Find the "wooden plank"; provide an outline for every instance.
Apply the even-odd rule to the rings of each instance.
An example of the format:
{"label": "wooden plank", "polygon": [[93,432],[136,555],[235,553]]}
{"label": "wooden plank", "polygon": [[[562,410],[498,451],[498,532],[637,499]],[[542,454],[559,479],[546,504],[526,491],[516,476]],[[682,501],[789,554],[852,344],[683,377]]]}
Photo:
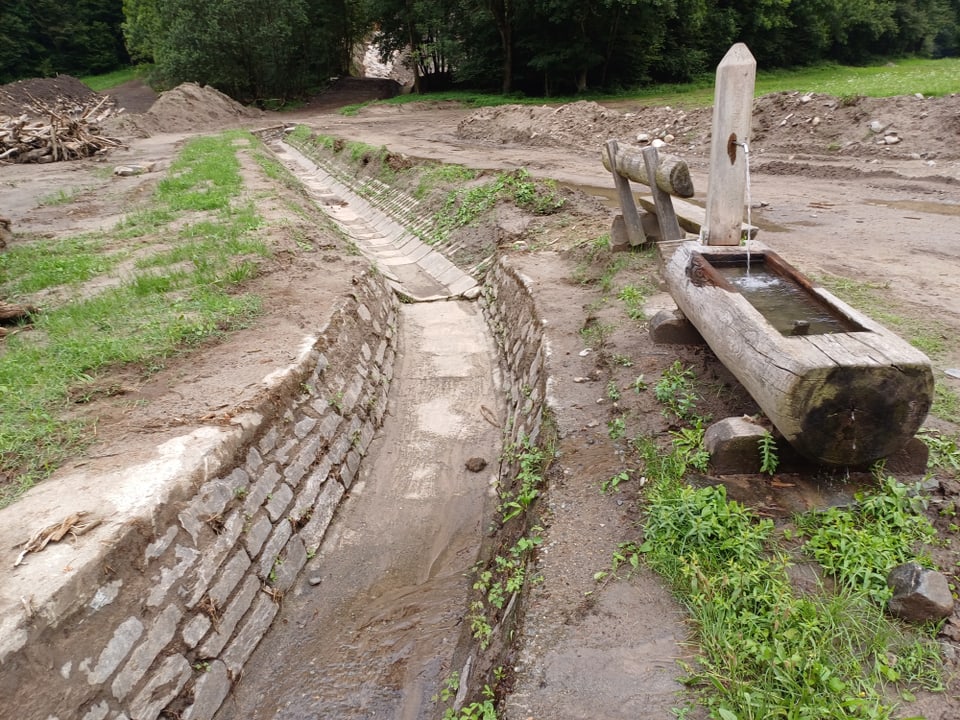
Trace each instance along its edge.
{"label": "wooden plank", "polygon": [[[680,229],[671,200],[670,194],[662,189],[657,182],[651,186],[651,192],[657,211],[657,218],[660,230],[661,239],[669,241],[683,238],[685,233]],[[658,159],[658,150],[651,146],[643,149],[642,154],[648,177],[657,177]]]}
{"label": "wooden plank", "polygon": [[[694,196],[693,184],[686,161],[676,156],[665,153],[658,153],[658,160],[655,172],[651,173],[647,169],[643,155],[644,148],[625,143],[617,143],[615,153],[609,154],[605,145],[601,152],[601,159],[606,169],[649,187],[658,187],[664,192],[676,197],[689,198]],[[652,175],[654,182],[649,181]]]}
{"label": "wooden plank", "polygon": [[[713,273],[699,269],[706,255],[743,253],[739,247],[710,247],[687,241],[678,247],[664,267],[663,278],[678,307],[704,338],[714,352],[743,385],[775,426],[799,452],[817,461],[835,465],[862,466],[898,451],[915,434],[928,413],[933,397],[934,381],[929,359],[905,341],[858,312],[853,319],[865,330],[852,332],[801,336],[782,336],[739,292],[731,291],[729,284],[712,282]],[[820,298],[845,315],[847,306],[819,287],[815,289]],[[761,255],[769,249],[755,242],[750,250]]]}
{"label": "wooden plank", "polygon": [[720,246],[740,245],[745,203],[747,156],[743,143],[749,142],[756,68],[756,61],[745,44],[738,43],[730,48],[717,68],[714,103],[705,231],[703,240],[707,245]]}
{"label": "wooden plank", "polygon": [[[639,216],[629,180],[614,170],[612,173],[620,202],[626,232],[629,243],[633,246],[643,246],[647,241]],[[612,139],[607,141],[601,152],[605,166],[610,162],[610,158],[618,156],[618,142]]]}
{"label": "wooden plank", "polygon": [[[699,235],[701,229],[705,223],[706,213],[703,208],[685,201],[673,197],[672,204],[680,227],[692,234]],[[652,198],[640,195],[636,197],[642,208],[651,213],[656,214],[657,208]],[[743,222],[741,232],[750,238],[754,238],[758,232],[760,228]]]}

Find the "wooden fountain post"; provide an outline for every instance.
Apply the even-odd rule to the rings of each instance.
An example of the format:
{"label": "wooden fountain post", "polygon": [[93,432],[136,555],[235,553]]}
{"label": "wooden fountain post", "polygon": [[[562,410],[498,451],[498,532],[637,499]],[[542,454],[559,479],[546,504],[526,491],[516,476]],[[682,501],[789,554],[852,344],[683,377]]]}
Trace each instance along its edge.
{"label": "wooden fountain post", "polygon": [[[747,176],[747,148],[750,132],[756,62],[745,44],[734,45],[718,66],[706,214],[701,241],[683,242],[672,252],[663,269],[664,280],[679,309],[704,338],[718,358],[733,373],[788,442],[802,454],[815,461],[841,466],[862,466],[896,452],[912,438],[928,414],[934,396],[934,379],[929,359],[898,336],[819,287],[763,245],[750,240],[747,250],[740,247]],[[778,329],[716,267],[745,264],[751,259],[758,272],[763,268],[802,291],[817,309],[841,321],[838,328],[811,330],[807,310],[794,309],[793,328]]]}
{"label": "wooden fountain post", "polygon": [[747,171],[747,159],[744,144],[749,142],[756,69],[756,61],[745,44],[737,43],[730,48],[717,68],[712,126],[710,165],[703,242],[708,245],[740,245],[742,224],[744,214]]}

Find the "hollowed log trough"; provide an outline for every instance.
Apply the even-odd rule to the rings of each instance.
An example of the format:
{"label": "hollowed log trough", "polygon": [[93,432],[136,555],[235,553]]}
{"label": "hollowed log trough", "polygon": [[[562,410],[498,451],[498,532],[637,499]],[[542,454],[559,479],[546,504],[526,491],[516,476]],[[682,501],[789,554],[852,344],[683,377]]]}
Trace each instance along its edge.
{"label": "hollowed log trough", "polygon": [[813,461],[838,466],[862,466],[897,452],[913,437],[929,412],[935,388],[929,358],[899,337],[813,283],[766,246],[750,241],[750,269],[762,269],[774,277],[795,285],[812,305],[836,322],[834,329],[820,330],[799,317],[791,322],[790,311],[771,321],[733,283],[723,268],[747,263],[746,247],[706,246],[695,241],[682,243],[664,266],[665,283],[680,310],[704,338],[717,356],[744,386],[777,429],[794,448]]}

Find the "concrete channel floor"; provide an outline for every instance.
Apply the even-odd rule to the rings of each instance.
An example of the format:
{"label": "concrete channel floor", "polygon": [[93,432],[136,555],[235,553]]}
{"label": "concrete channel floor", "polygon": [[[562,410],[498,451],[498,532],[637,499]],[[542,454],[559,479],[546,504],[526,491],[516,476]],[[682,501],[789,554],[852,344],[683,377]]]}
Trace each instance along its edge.
{"label": "concrete channel floor", "polygon": [[[217,718],[422,718],[433,713],[431,699],[451,665],[470,588],[469,571],[477,558],[491,476],[499,450],[500,431],[483,418],[481,405],[497,412],[496,352],[476,304],[452,301],[402,306],[398,359],[385,422],[326,538],[291,594],[285,597],[276,624],[249,661],[239,682]],[[484,457],[491,467],[476,474],[464,468],[467,458]]]}

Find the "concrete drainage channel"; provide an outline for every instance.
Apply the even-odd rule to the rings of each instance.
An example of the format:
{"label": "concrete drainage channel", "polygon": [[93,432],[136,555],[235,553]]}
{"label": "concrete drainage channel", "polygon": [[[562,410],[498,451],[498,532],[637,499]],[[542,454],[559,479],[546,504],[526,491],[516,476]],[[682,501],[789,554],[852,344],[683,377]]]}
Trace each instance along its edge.
{"label": "concrete drainage channel", "polygon": [[[103,525],[74,546],[52,546],[21,570],[4,594],[0,636],[0,692],[19,717],[43,720],[134,720],[254,717],[425,717],[437,712],[430,702],[445,669],[463,669],[462,686],[482,681],[483,661],[464,620],[470,583],[465,574],[478,558],[483,532],[483,506],[497,473],[468,471],[463,462],[471,456],[486,458],[494,469],[501,443],[536,442],[541,433],[547,388],[545,339],[524,279],[507,265],[494,266],[481,290],[472,278],[290,147],[275,149],[379,269],[357,277],[354,291],[303,349],[296,364],[268,378],[273,394],[227,428],[202,428],[157,450],[165,460],[123,469],[130,489],[148,482],[155,491],[125,508],[137,521]],[[491,649],[503,648],[518,605],[515,598],[493,633]],[[501,463],[500,479],[516,476],[516,463]],[[295,397],[295,402],[277,412],[272,397]],[[66,564],[74,571],[68,576],[50,571]],[[408,213],[413,202],[402,198],[396,206]],[[451,302],[400,304],[397,293],[406,300]],[[26,606],[14,599],[30,588]]]}

